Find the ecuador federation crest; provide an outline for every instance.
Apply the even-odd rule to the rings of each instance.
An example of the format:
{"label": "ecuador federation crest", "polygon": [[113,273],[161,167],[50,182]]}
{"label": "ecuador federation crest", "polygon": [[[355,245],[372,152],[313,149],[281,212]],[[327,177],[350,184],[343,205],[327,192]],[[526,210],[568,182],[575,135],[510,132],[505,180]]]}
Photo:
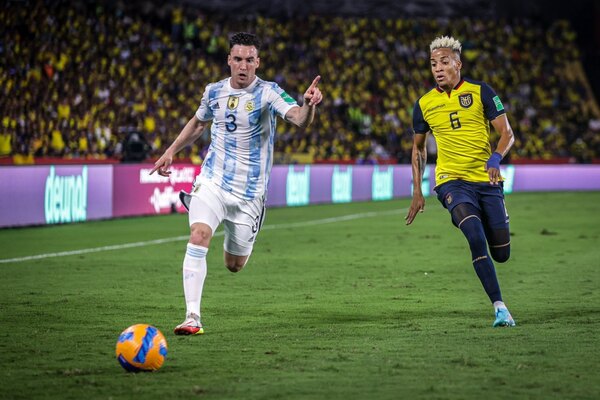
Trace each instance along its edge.
{"label": "ecuador federation crest", "polygon": [[449,192],[446,196],[446,204],[449,205],[452,203],[453,199],[451,192],[450,194]]}
{"label": "ecuador federation crest", "polygon": [[227,103],[227,105],[228,109],[232,110],[236,109],[239,103],[239,97],[233,96],[229,96]]}
{"label": "ecuador federation crest", "polygon": [[460,104],[463,108],[469,108],[473,103],[473,98],[472,93],[467,93],[465,94],[458,95]]}

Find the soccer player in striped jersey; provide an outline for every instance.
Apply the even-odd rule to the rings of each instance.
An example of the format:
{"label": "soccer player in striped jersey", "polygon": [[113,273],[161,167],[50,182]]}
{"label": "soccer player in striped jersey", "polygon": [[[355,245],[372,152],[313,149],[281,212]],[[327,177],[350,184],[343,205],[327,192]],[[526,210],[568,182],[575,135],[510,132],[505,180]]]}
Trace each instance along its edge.
{"label": "soccer player in striped jersey", "polygon": [[[438,151],[435,176],[437,198],[451,214],[452,221],[463,233],[468,241],[475,270],[495,310],[495,319],[493,326],[515,326],[515,322],[503,301],[492,258],[498,262],[506,262],[510,255],[509,217],[505,207],[500,162],[513,145],[514,137],[503,104],[492,88],[485,83],[461,78],[461,43],[452,37],[443,36],[435,39],[430,45],[431,70],[437,85],[416,101],[413,113],[414,142],[412,153],[412,168],[414,189],[412,202],[406,217],[406,224],[411,225],[418,212],[424,212],[425,200],[421,190],[421,184],[426,162],[426,138],[428,133],[432,133],[436,140]],[[490,122],[501,136],[493,153],[490,144]]]}
{"label": "soccer player in striped jersey", "polygon": [[198,139],[206,127],[211,126],[211,144],[191,193],[183,193],[179,196],[189,212],[190,236],[183,264],[183,284],[187,310],[184,322],[175,328],[175,334],[188,335],[204,333],[200,318],[200,306],[203,287],[207,269],[206,257],[211,240],[218,225],[224,223],[224,263],[231,272],[239,272],[247,262],[265,215],[265,197],[273,160],[273,148],[277,116],[300,127],[306,127],[313,121],[317,105],[322,101],[322,94],[318,86],[320,75],[314,79],[304,94],[304,101],[302,107],[275,83],[263,80],[255,75],[260,65],[260,40],[253,34],[241,32],[231,36],[228,62],[231,76],[223,80],[206,86],[198,109],[172,144],[156,162],[152,171],[167,177],[175,154]]}

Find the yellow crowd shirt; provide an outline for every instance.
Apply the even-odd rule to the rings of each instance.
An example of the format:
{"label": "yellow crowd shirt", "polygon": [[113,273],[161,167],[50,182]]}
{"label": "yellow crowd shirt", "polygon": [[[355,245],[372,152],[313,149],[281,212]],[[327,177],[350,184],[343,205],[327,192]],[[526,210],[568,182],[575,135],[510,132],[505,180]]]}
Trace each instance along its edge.
{"label": "yellow crowd shirt", "polygon": [[425,134],[430,131],[436,139],[438,151],[436,166],[436,187],[448,181],[459,179],[470,182],[489,182],[489,177],[485,169],[485,165],[491,154],[490,141],[490,121],[505,113],[503,104],[492,88],[485,83],[465,79],[461,80],[449,94],[443,91],[439,86],[432,89],[416,101],[413,112],[413,128],[415,134]]}
{"label": "yellow crowd shirt", "polygon": [[8,133],[0,133],[0,157],[10,155],[12,151],[12,135]]}

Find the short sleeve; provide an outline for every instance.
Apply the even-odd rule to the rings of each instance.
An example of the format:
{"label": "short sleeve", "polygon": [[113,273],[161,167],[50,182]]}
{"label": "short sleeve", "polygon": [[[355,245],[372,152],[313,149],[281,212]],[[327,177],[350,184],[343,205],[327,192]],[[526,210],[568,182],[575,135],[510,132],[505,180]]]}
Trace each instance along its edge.
{"label": "short sleeve", "polygon": [[214,117],[213,113],[209,106],[210,89],[211,85],[207,85],[203,94],[200,105],[197,110],[195,114],[198,120],[203,121],[208,121],[213,119]]}
{"label": "short sleeve", "polygon": [[285,116],[290,109],[294,107],[298,106],[297,102],[288,94],[275,83],[272,83],[270,87],[269,100],[270,105],[276,112],[281,118],[285,118]]}
{"label": "short sleeve", "polygon": [[481,88],[481,98],[483,105],[484,110],[484,114],[488,120],[492,120],[503,114],[507,113],[506,112],[502,103],[499,97],[490,86],[485,83],[482,83]]}
{"label": "short sleeve", "polygon": [[430,127],[424,119],[422,110],[420,104],[420,99],[415,102],[413,113],[413,130],[415,134],[422,134],[426,133],[430,131]]}

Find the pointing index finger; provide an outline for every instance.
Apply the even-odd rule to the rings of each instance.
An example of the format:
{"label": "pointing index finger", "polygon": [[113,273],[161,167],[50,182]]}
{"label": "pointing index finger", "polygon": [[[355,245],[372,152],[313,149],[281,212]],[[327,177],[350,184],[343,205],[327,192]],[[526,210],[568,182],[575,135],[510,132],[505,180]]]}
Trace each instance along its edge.
{"label": "pointing index finger", "polygon": [[309,88],[309,90],[311,90],[317,87],[319,80],[320,82],[321,76],[319,75],[315,77]]}

